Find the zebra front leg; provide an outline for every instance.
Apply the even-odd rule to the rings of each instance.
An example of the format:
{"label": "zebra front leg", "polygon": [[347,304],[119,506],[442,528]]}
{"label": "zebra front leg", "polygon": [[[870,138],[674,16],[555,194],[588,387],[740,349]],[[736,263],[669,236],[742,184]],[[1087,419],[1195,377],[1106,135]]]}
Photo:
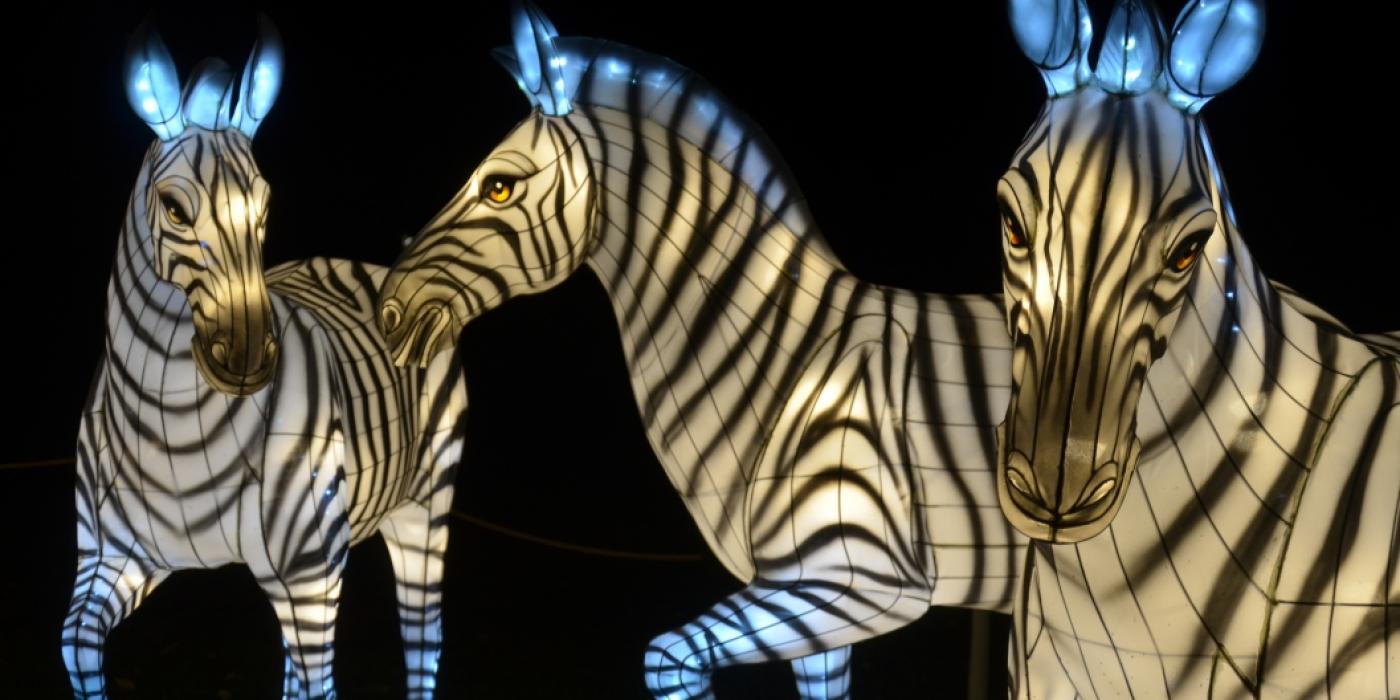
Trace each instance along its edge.
{"label": "zebra front leg", "polygon": [[432,509],[417,503],[409,503],[392,513],[380,527],[396,577],[401,635],[403,639],[408,690],[407,697],[413,700],[427,700],[433,696],[442,642],[442,593],[443,559],[448,537],[447,517],[451,501],[450,481],[444,488],[446,494],[434,494]]}
{"label": "zebra front leg", "polygon": [[[848,659],[829,653],[906,625],[926,613],[932,592],[914,543],[908,470],[899,462],[904,432],[897,408],[902,402],[899,362],[904,355],[885,351],[880,343],[860,343],[845,349],[831,344],[815,357],[809,370],[817,381],[802,382],[787,402],[752,481],[748,530],[757,574],[748,588],[721,601],[690,624],[654,639],[646,655],[646,683],[658,698],[710,697],[710,673],[722,666],[822,655],[844,674]],[[805,672],[817,666],[818,658],[799,664],[799,691],[808,697],[843,696],[848,692],[844,676],[813,684]]]}
{"label": "zebra front leg", "polygon": [[170,572],[155,567],[151,562],[128,556],[108,558],[92,554],[80,557],[70,607],[65,622],[62,640],[62,651],[75,698],[105,698],[105,678],[103,670],[103,648],[108,632],[138,607],[144,599]]}
{"label": "zebra front leg", "polygon": [[330,700],[336,696],[332,672],[334,657],[334,631],[341,588],[341,577],[344,557],[340,556],[340,563],[322,569],[267,576],[255,571],[259,583],[272,604],[283,632],[286,657],[283,690],[288,696]]}
{"label": "zebra front leg", "polygon": [[249,557],[246,563],[272,605],[283,633],[289,677],[284,678],[283,691],[307,698],[335,698],[332,668],[334,632],[344,567],[350,539],[344,492],[344,476],[331,466],[312,471],[311,489],[303,488],[300,499],[287,497],[298,490],[292,479],[269,483],[259,503],[249,503],[247,507],[261,509],[257,516],[244,518],[244,541],[252,542],[261,537],[261,544],[245,547],[245,552],[262,555]]}
{"label": "zebra front leg", "polygon": [[282,697],[286,700],[303,697],[305,693],[301,684],[301,679],[294,663],[291,650],[284,636],[283,644],[284,652],[284,667]]}
{"label": "zebra front leg", "polygon": [[792,660],[791,664],[795,677],[800,698],[807,700],[835,700],[849,697],[851,646],[844,646],[838,648]]}
{"label": "zebra front leg", "polygon": [[645,656],[646,685],[656,698],[712,698],[711,675],[716,668],[792,658],[800,696],[804,698],[844,698],[849,696],[849,644],[900,628],[922,615],[928,608],[928,596],[916,591],[864,590],[833,582],[799,581],[787,583],[755,584],[715,605],[699,618],[677,630],[661,635],[652,641]]}

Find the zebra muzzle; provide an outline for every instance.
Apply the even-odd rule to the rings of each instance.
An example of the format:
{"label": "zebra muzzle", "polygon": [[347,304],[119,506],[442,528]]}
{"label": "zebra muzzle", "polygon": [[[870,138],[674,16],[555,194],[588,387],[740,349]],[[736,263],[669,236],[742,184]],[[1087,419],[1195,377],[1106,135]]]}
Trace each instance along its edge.
{"label": "zebra muzzle", "polygon": [[191,349],[197,369],[209,385],[220,392],[236,396],[247,396],[260,390],[271,381],[278,364],[278,344],[273,334],[269,331],[264,333],[260,343],[245,348],[224,332],[214,332],[206,342],[198,332],[191,340]]}
{"label": "zebra muzzle", "polygon": [[390,347],[390,353],[395,364],[401,367],[412,365],[424,368],[445,345],[449,337],[447,331],[451,325],[451,314],[445,306],[436,303],[424,305],[406,326],[397,300],[387,299],[381,305],[380,321]]}

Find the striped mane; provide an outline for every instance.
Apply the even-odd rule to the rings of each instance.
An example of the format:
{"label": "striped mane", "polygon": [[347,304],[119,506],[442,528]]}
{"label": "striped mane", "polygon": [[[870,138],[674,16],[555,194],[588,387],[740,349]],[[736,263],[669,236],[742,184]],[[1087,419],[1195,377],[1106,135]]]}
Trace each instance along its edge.
{"label": "striped mane", "polygon": [[784,226],[836,261],[802,203],[805,199],[784,160],[763,130],[700,75],[669,59],[612,41],[580,37],[559,37],[554,40],[563,81],[571,92],[568,98],[578,105],[603,107],[637,115],[654,122],[705,152],[711,159],[741,180],[770,211],[777,213]]}

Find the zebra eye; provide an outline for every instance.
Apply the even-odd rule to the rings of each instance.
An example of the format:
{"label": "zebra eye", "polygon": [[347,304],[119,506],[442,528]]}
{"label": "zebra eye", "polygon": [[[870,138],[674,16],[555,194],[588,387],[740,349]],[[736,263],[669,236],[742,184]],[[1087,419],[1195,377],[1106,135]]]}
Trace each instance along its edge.
{"label": "zebra eye", "polygon": [[178,226],[188,226],[190,223],[188,217],[184,212],[183,209],[175,199],[167,195],[161,195],[160,200],[161,206],[168,221],[172,224]]}
{"label": "zebra eye", "polygon": [[1205,242],[1210,234],[1209,230],[1189,236],[1174,249],[1168,261],[1169,266],[1176,272],[1184,272],[1195,263],[1204,247]]}
{"label": "zebra eye", "polygon": [[1002,217],[1003,229],[1008,243],[1012,248],[1019,249],[1023,249],[1027,247],[1027,238],[1024,231],[1015,217],[1011,215],[1007,212],[1003,210]]}
{"label": "zebra eye", "polygon": [[511,178],[497,175],[488,177],[484,182],[483,191],[486,198],[495,203],[502,204],[510,199],[515,190],[515,180]]}

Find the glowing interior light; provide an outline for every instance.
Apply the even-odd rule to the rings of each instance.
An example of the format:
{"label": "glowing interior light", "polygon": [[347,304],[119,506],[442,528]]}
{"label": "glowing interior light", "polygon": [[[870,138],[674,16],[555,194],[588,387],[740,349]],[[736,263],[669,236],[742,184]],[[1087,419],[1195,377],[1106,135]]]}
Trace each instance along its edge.
{"label": "glowing interior light", "polygon": [[158,109],[158,104],[153,97],[145,97],[142,102],[142,107],[145,112],[149,114],[155,114]]}

